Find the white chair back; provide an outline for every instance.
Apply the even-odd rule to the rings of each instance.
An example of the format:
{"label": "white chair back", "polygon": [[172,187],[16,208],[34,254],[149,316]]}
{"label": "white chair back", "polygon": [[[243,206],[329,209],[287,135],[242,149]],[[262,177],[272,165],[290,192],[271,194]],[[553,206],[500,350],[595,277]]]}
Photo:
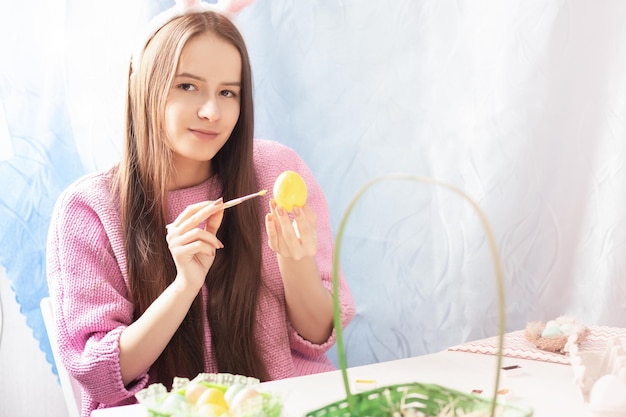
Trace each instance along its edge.
{"label": "white chair back", "polygon": [[56,325],[55,324],[51,301],[49,297],[45,297],[41,301],[40,305],[44,321],[44,324],[47,332],[56,366],[62,390],[64,395],[69,417],[80,417],[81,403],[81,386],[67,371],[63,365],[60,356],[57,341]]}

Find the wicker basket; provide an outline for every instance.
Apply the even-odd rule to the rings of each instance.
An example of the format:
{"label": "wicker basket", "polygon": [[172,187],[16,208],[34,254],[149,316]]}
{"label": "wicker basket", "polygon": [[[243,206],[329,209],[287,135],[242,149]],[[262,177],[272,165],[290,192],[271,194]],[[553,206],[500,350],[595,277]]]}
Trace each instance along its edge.
{"label": "wicker basket", "polygon": [[[360,393],[353,396],[354,402],[352,408],[346,399],[327,405],[320,409],[309,412],[306,417],[373,417],[402,416],[427,417],[442,416],[450,417],[473,416],[488,416],[492,407],[492,400],[475,394],[468,394],[435,384],[416,383],[391,385]],[[500,417],[532,417],[532,410],[517,405],[501,403],[496,406],[496,415]]]}
{"label": "wicker basket", "polygon": [[[307,417],[489,417],[530,417],[534,414],[531,408],[509,403],[496,401],[502,361],[502,347],[504,338],[505,320],[503,272],[496,241],[487,218],[476,202],[460,189],[447,183],[426,177],[402,174],[391,174],[376,178],[365,184],[352,199],[340,222],[333,253],[333,276],[334,327],[336,334],[338,353],[346,395],[345,399],[307,413]],[[495,371],[495,385],[494,394],[491,399],[471,393],[465,393],[435,384],[413,383],[386,386],[357,394],[351,394],[348,378],[339,305],[339,268],[341,243],[347,220],[358,201],[369,187],[378,182],[389,179],[413,181],[440,186],[460,195],[472,206],[478,215],[485,231],[493,259],[499,299],[499,346]]]}

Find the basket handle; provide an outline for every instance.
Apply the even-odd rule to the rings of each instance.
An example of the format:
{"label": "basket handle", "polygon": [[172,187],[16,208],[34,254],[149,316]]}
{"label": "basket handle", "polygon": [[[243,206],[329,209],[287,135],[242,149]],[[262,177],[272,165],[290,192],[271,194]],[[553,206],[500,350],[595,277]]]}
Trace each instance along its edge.
{"label": "basket handle", "polygon": [[499,303],[498,308],[499,317],[497,363],[494,390],[490,416],[494,417],[497,403],[497,396],[500,380],[500,370],[502,363],[502,349],[504,340],[505,322],[505,300],[503,272],[499,252],[493,232],[485,214],[476,202],[460,189],[448,183],[428,177],[404,174],[389,174],[375,178],[367,183],[355,194],[343,216],[339,226],[333,251],[333,282],[334,326],[336,333],[337,350],[347,399],[351,416],[354,411],[354,398],[350,390],[347,372],[347,367],[339,303],[339,274],[340,248],[348,218],[356,204],[367,190],[376,183],[385,180],[408,180],[440,186],[454,192],[464,198],[473,208],[479,217],[487,237],[492,257],[496,280],[496,284]]}

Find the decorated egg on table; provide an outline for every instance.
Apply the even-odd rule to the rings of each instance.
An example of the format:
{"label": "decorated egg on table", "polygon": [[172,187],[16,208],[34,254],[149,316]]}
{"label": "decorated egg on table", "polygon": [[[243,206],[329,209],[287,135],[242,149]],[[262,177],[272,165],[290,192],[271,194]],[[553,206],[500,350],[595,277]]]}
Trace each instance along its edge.
{"label": "decorated egg on table", "polygon": [[212,387],[208,387],[205,391],[200,394],[195,403],[196,406],[199,407],[206,404],[212,404],[212,405],[224,408],[226,411],[228,408],[228,404],[225,399],[224,391],[217,388]]}
{"label": "decorated egg on table", "polygon": [[306,203],[307,197],[307,187],[303,178],[296,171],[285,171],[278,176],[274,184],[273,191],[273,195],[275,202],[289,212],[292,212],[295,206],[301,207]]}
{"label": "decorated egg on table", "polygon": [[569,335],[575,333],[577,329],[576,330],[576,326],[572,323],[564,323],[559,326],[559,329],[563,335]]}
{"label": "decorated egg on table", "polygon": [[594,384],[590,393],[589,402],[590,406],[593,410],[607,412],[621,412],[620,416],[626,415],[626,383],[619,378],[614,374],[607,374],[600,377]]}
{"label": "decorated egg on table", "polygon": [[230,409],[233,414],[240,413],[244,411],[244,407],[249,406],[252,401],[256,398],[258,399],[260,395],[258,391],[254,388],[250,386],[245,386],[235,394],[230,403]]}
{"label": "decorated egg on table", "polygon": [[186,387],[185,392],[185,398],[187,402],[194,404],[198,401],[198,399],[204,391],[208,388],[204,385],[196,382],[192,382]]}
{"label": "decorated egg on table", "polygon": [[550,320],[546,323],[545,327],[548,328],[548,327],[552,328],[559,328],[560,325],[558,321],[556,320]]}
{"label": "decorated egg on table", "polygon": [[238,383],[237,383],[228,387],[224,395],[225,399],[229,405],[231,405],[234,398],[237,393],[243,389],[246,385]]}
{"label": "decorated egg on table", "polygon": [[556,337],[562,335],[561,331],[558,324],[552,322],[548,322],[548,323],[544,329],[541,334],[541,337]]}
{"label": "decorated egg on table", "polygon": [[183,414],[187,412],[190,408],[188,403],[183,395],[175,392],[171,392],[165,397],[160,405],[161,409],[166,413],[173,414]]}

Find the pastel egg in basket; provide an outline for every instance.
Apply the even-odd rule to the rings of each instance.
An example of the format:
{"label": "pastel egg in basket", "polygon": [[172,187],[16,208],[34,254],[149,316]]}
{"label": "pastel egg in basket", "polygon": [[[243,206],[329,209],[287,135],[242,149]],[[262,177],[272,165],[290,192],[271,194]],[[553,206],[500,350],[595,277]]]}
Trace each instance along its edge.
{"label": "pastel egg in basket", "polygon": [[567,316],[561,316],[554,320],[551,320],[546,323],[537,321],[528,323],[525,329],[524,334],[525,338],[539,349],[560,354],[565,354],[570,350],[569,344],[574,344],[578,345],[586,339],[589,334],[589,329],[582,324],[577,322],[574,318]]}

